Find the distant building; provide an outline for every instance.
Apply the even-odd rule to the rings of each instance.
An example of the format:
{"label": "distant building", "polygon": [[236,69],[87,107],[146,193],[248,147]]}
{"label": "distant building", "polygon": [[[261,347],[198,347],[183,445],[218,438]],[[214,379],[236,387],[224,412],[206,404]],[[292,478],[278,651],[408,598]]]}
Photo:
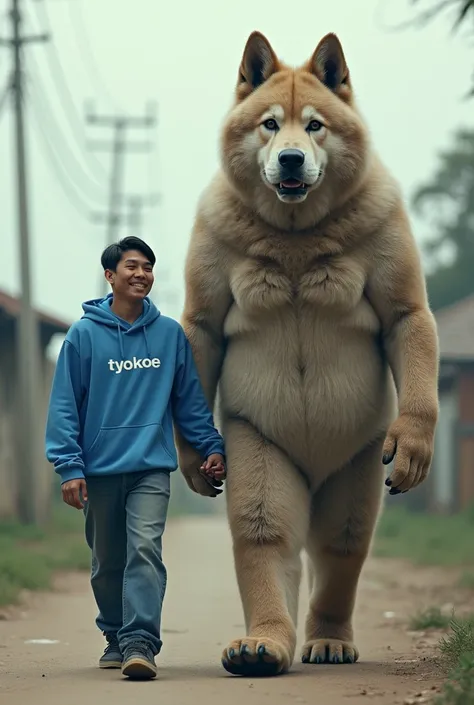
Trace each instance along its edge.
{"label": "distant building", "polygon": [[439,394],[440,411],[435,443],[435,451],[431,472],[426,482],[413,492],[406,495],[407,503],[416,508],[449,513],[464,509],[474,502],[474,294],[448,307],[436,311],[440,350]]}
{"label": "distant building", "polygon": [[[18,407],[19,391],[17,372],[17,324],[20,311],[20,300],[0,290],[0,518],[15,518],[18,512],[18,480],[17,449],[21,443],[27,443],[28,439],[23,436],[20,412]],[[37,411],[39,424],[44,428],[54,363],[47,360],[46,351],[53,335],[66,333],[70,324],[43,312],[37,311],[40,334],[40,341],[42,361],[43,403]],[[52,484],[54,473],[43,455],[38,461],[37,500],[41,515],[46,516],[49,510]]]}

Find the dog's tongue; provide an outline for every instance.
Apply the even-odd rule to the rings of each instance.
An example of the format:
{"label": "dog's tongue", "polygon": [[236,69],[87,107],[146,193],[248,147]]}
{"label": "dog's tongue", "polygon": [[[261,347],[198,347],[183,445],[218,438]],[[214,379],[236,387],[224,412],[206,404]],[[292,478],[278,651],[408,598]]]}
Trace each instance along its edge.
{"label": "dog's tongue", "polygon": [[303,185],[302,182],[295,179],[288,179],[286,180],[281,182],[281,187],[288,188],[299,188]]}

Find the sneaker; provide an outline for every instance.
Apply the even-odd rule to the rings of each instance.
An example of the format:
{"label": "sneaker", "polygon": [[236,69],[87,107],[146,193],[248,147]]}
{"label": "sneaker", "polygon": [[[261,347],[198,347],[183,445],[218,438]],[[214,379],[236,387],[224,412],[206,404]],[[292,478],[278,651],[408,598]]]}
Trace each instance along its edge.
{"label": "sneaker", "polygon": [[122,655],[120,651],[118,640],[115,634],[110,635],[104,634],[107,641],[107,645],[103,654],[99,661],[99,667],[103,669],[116,669],[121,668],[122,662]]}
{"label": "sneaker", "polygon": [[139,642],[126,648],[123,659],[122,670],[123,675],[136,680],[143,680],[155,678],[157,674],[157,668],[155,664],[154,655],[149,645],[145,642]]}

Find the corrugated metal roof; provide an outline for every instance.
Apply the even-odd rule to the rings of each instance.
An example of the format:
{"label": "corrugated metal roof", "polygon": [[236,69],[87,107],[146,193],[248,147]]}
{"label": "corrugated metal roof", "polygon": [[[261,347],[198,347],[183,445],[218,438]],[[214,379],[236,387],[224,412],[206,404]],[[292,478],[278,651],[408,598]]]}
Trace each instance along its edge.
{"label": "corrugated metal roof", "polygon": [[[14,297],[1,290],[0,291],[0,310],[3,309],[10,317],[17,318],[20,313],[20,299]],[[41,311],[37,311],[39,321],[45,324],[57,329],[57,332],[67,332],[71,324],[63,321],[53,316]]]}

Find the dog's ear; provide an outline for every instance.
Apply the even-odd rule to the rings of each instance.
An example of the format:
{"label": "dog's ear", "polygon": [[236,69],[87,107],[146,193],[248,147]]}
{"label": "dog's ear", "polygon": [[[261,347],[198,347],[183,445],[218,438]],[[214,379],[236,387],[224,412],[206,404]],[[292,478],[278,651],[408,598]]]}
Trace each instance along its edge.
{"label": "dog's ear", "polygon": [[341,44],[337,36],[333,33],[329,33],[320,41],[316,49],[310,62],[310,69],[325,86],[335,93],[339,93],[343,87],[350,88],[349,79],[349,71],[346,62]]}
{"label": "dog's ear", "polygon": [[245,84],[248,93],[253,91],[266,81],[274,72],[278,70],[278,60],[270,44],[264,35],[259,32],[255,31],[249,36],[244,51],[239,71],[238,88]]}

